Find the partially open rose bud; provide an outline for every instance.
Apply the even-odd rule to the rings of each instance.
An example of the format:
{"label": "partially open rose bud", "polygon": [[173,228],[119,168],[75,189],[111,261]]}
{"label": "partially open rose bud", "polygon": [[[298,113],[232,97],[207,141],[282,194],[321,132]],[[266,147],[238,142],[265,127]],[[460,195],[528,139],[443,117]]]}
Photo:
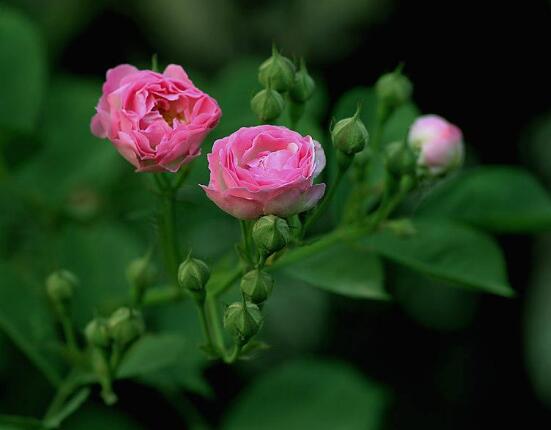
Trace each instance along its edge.
{"label": "partially open rose bud", "polygon": [[414,153],[417,157],[417,163],[419,174],[423,176],[435,176],[442,175],[457,168],[462,164],[464,156],[464,146],[461,130],[441,117],[436,115],[426,115],[417,119],[410,129],[408,137],[408,142]]}
{"label": "partially open rose bud", "polygon": [[325,184],[314,184],[314,180],[325,166],[325,156],[321,145],[309,136],[302,136],[296,132],[281,126],[263,125],[262,126],[241,128],[232,134],[216,141],[208,158],[210,174],[209,186],[202,186],[209,198],[223,210],[240,219],[251,220],[269,214],[285,217],[309,210],[321,199],[325,190]]}
{"label": "partially open rose bud", "polygon": [[103,86],[103,93],[96,108],[97,112],[91,122],[92,134],[102,138],[108,138],[122,155],[140,171],[166,171],[175,172],[183,165],[200,155],[200,145],[208,134],[217,124],[221,115],[221,110],[215,100],[194,86],[181,66],[169,65],[162,74],[149,70],[140,70],[130,65],[120,65],[107,71],[107,79]]}

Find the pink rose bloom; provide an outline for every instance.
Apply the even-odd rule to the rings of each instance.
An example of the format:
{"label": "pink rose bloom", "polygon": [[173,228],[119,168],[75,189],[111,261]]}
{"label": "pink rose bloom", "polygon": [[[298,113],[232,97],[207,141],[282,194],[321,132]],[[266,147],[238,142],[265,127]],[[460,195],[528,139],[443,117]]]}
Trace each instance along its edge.
{"label": "pink rose bloom", "polygon": [[417,155],[418,153],[417,163],[419,167],[427,172],[431,175],[441,175],[460,166],[463,160],[464,152],[462,133],[460,129],[439,116],[435,115],[426,115],[418,118],[414,123],[410,129],[408,139],[410,146]]}
{"label": "pink rose bloom", "polygon": [[254,219],[270,214],[284,217],[305,211],[315,206],[324,194],[326,184],[313,184],[314,179],[325,167],[325,155],[320,144],[309,136],[304,137],[293,131],[281,126],[261,125],[262,126],[241,128],[229,136],[216,141],[208,158],[210,173],[210,181],[208,187],[202,186],[211,200],[223,210],[240,219]]}
{"label": "pink rose bloom", "polygon": [[147,70],[140,70],[130,65],[120,65],[107,71],[107,79],[103,86],[103,93],[96,108],[97,114],[92,118],[91,129],[93,134],[102,138],[108,138],[122,155],[140,171],[166,171],[175,172],[184,164],[189,162],[200,154],[200,145],[208,134],[217,124],[221,115],[221,110],[215,100],[195,87],[181,66],[169,65],[162,74]]}

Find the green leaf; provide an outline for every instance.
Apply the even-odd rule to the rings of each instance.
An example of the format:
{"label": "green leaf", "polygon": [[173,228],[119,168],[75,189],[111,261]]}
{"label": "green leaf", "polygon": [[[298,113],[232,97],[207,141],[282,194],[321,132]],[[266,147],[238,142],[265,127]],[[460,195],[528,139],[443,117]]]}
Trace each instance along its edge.
{"label": "green leaf", "polygon": [[129,287],[125,273],[127,265],[135,258],[143,255],[146,245],[140,246],[135,236],[126,228],[115,223],[104,223],[96,225],[82,226],[69,225],[60,232],[55,245],[50,251],[53,255],[58,267],[65,268],[74,272],[80,280],[80,286],[74,293],[73,311],[74,319],[79,327],[83,327],[96,313],[107,315],[117,307],[127,303],[129,299]]}
{"label": "green leaf", "polygon": [[44,423],[47,428],[58,428],[62,422],[74,413],[86,402],[90,395],[91,391],[89,388],[82,388],[74,394],[56,414],[48,418]]}
{"label": "green leaf", "polygon": [[60,373],[61,366],[59,356],[61,345],[58,343],[54,329],[54,321],[47,302],[43,285],[19,274],[14,268],[0,262],[0,278],[2,282],[0,290],[0,328],[27,356],[46,377],[51,383],[56,384],[60,382]]}
{"label": "green leaf", "polygon": [[416,233],[408,236],[398,236],[387,230],[383,230],[372,235],[366,237],[360,241],[368,250],[378,253],[395,262],[414,270],[436,278],[454,283],[461,286],[508,297],[514,296],[514,292],[507,282],[505,262],[500,249],[492,238],[469,227],[443,220],[416,219],[413,223]]}
{"label": "green leaf", "polygon": [[45,429],[41,421],[37,419],[29,417],[16,416],[6,415],[0,415],[0,430],[26,430]]}
{"label": "green leaf", "polygon": [[365,379],[359,372],[343,363],[322,361],[304,360],[291,362],[257,378],[240,396],[228,415],[222,428],[226,430],[234,430],[261,429],[265,430],[300,429],[332,430],[336,429],[359,430],[373,430],[382,428],[383,415],[389,400],[387,392],[379,386]]}
{"label": "green leaf", "polygon": [[436,188],[419,207],[418,212],[422,216],[446,217],[478,226],[496,232],[533,232],[551,229],[551,199],[545,190],[529,172],[518,168],[493,166],[495,167],[482,167],[467,171]]}
{"label": "green leaf", "polygon": [[102,196],[119,175],[124,164],[115,148],[107,141],[98,139],[90,133],[90,122],[101,91],[101,83],[71,78],[65,78],[54,83],[48,93],[43,124],[39,131],[39,136],[43,146],[35,158],[25,165],[18,174],[20,183],[30,189],[50,203],[58,206],[65,205],[81,207],[87,202],[97,205],[101,202]]}
{"label": "green leaf", "polygon": [[117,374],[118,378],[128,378],[140,376],[160,370],[176,363],[181,356],[186,352],[186,348],[191,348],[182,336],[162,334],[163,335],[146,335],[133,345],[126,355]]}
{"label": "green leaf", "polygon": [[41,105],[46,77],[46,61],[40,35],[29,20],[24,16],[13,10],[0,5],[0,75],[2,79],[2,97],[0,97],[0,127],[5,127],[11,130],[23,132],[30,132],[34,128]]}
{"label": "green leaf", "polygon": [[384,275],[382,265],[378,257],[374,254],[352,244],[339,243],[329,248],[324,249],[317,253],[303,259],[284,269],[287,273],[313,286],[327,290],[334,293],[356,298],[378,299],[389,300],[389,296],[384,289]]}

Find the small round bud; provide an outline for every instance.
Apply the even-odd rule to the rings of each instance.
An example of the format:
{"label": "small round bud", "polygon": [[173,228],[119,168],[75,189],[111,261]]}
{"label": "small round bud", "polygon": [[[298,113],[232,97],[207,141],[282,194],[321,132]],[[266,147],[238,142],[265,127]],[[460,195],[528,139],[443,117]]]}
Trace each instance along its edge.
{"label": "small round bud", "polygon": [[392,109],[396,108],[403,104],[409,100],[413,91],[413,86],[409,79],[398,70],[393,72],[382,75],[375,84],[375,89],[378,99],[387,106]]}
{"label": "small round bud", "polygon": [[150,259],[148,254],[147,256],[135,259],[128,265],[126,272],[127,278],[129,282],[132,287],[138,290],[143,290],[150,286],[154,281],[155,275],[155,271],[151,264]]}
{"label": "small round bud", "polygon": [[258,79],[263,86],[267,88],[269,87],[278,92],[285,92],[291,89],[294,83],[295,67],[292,61],[280,54],[274,46],[272,56],[262,63],[259,68]]}
{"label": "small round bud", "polygon": [[361,110],[358,109],[353,117],[343,119],[337,122],[331,131],[331,135],[333,144],[336,149],[349,155],[353,155],[363,150],[368,141],[369,136],[366,128],[359,115]]}
{"label": "small round bud", "polygon": [[145,325],[141,313],[134,309],[124,307],[116,310],[111,316],[108,321],[108,331],[112,339],[119,345],[127,345],[129,344],[141,336],[145,330]]}
{"label": "small round bud", "polygon": [[245,308],[242,302],[236,302],[227,307],[224,316],[224,326],[235,338],[240,345],[245,345],[253,336],[257,334],[262,324],[262,316],[260,310],[257,305],[247,302]]}
{"label": "small round bud", "polygon": [[95,347],[101,348],[105,348],[109,345],[110,341],[110,337],[108,324],[106,320],[97,318],[90,321],[86,326],[84,332],[87,340],[89,344]]}
{"label": "small round bud", "polygon": [[193,258],[190,255],[184,262],[180,264],[178,272],[178,283],[181,288],[188,291],[196,298],[204,297],[205,292],[205,288],[210,276],[210,271],[206,263],[199,259]]}
{"label": "small round bud", "polygon": [[419,176],[426,177],[433,177],[443,175],[461,166],[464,156],[464,146],[461,130],[441,117],[436,115],[425,115],[417,119],[410,129],[408,136],[408,144],[414,154],[417,161],[417,172]]}
{"label": "small round bud", "polygon": [[241,280],[240,288],[246,299],[251,301],[252,303],[259,304],[267,300],[273,288],[274,281],[271,275],[266,272],[259,269],[253,269],[244,275]]}
{"label": "small round bud", "polygon": [[312,96],[314,92],[315,88],[315,83],[313,79],[309,74],[306,68],[305,62],[302,60],[299,70],[296,72],[293,85],[289,93],[290,98],[295,102],[304,103],[309,100]]}
{"label": "small round bud", "polygon": [[416,162],[414,154],[409,147],[401,142],[392,142],[385,148],[386,156],[386,167],[389,172],[396,177],[400,177],[404,175],[414,174],[416,169]]}
{"label": "small round bud", "polygon": [[266,88],[258,92],[251,100],[251,108],[261,123],[270,122],[275,120],[280,116],[284,109],[285,103],[283,97],[276,91],[270,88]]}
{"label": "small round bud", "polygon": [[69,302],[73,296],[74,290],[79,284],[78,278],[71,272],[66,270],[59,270],[49,275],[46,281],[46,287],[47,293],[51,300],[56,303],[60,303],[64,304]]}
{"label": "small round bud", "polygon": [[289,227],[285,219],[272,215],[266,215],[257,220],[253,227],[252,236],[255,243],[262,255],[268,256],[284,248],[287,244],[290,236]]}

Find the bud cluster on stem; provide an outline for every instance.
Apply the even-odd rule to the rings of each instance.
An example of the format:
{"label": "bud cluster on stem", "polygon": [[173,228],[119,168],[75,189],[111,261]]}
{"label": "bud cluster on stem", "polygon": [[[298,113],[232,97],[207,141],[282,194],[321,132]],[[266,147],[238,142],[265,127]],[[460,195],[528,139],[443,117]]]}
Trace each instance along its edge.
{"label": "bud cluster on stem", "polygon": [[298,69],[290,59],[282,55],[274,45],[272,51],[272,55],[260,65],[258,72],[258,80],[264,88],[255,94],[251,101],[251,108],[261,123],[272,123],[278,119],[285,109],[287,103],[289,107],[289,115],[291,123],[291,128],[294,128],[304,113],[305,104],[313,95],[315,88],[315,82],[308,72],[304,60],[300,62]]}

